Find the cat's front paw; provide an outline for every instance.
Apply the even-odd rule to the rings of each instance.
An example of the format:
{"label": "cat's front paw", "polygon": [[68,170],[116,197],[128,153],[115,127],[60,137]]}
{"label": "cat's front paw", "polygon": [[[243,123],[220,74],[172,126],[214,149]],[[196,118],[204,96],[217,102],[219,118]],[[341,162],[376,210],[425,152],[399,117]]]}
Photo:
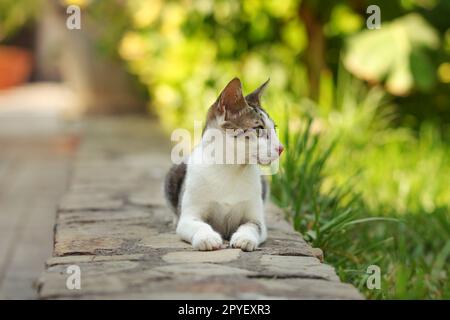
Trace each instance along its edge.
{"label": "cat's front paw", "polygon": [[253,235],[249,235],[241,233],[236,233],[231,237],[230,244],[233,248],[239,248],[243,250],[244,251],[253,251],[257,248],[258,244],[257,240]]}
{"label": "cat's front paw", "polygon": [[193,236],[192,241],[192,245],[194,249],[202,251],[207,251],[216,250],[221,248],[223,242],[221,236],[217,232],[213,231],[199,231]]}

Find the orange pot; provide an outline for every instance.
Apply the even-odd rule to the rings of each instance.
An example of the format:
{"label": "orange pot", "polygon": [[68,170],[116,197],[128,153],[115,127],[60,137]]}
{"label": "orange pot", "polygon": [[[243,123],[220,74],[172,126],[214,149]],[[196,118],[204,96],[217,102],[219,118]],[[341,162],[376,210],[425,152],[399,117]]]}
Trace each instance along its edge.
{"label": "orange pot", "polygon": [[29,79],[32,69],[32,57],[31,53],[27,50],[22,48],[11,46],[0,46],[0,89],[6,88],[19,85],[25,82]]}

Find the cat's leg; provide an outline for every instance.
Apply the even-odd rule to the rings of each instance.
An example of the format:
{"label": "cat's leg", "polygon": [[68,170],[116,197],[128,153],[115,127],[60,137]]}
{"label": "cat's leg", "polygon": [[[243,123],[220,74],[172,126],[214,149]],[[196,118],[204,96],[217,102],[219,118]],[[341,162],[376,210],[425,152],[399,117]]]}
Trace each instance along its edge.
{"label": "cat's leg", "polygon": [[232,236],[230,240],[230,245],[235,248],[240,248],[244,251],[252,251],[256,249],[260,244],[266,240],[267,236],[266,226],[265,226],[264,222],[248,222],[241,225],[237,230]]}
{"label": "cat's leg", "polygon": [[244,251],[251,251],[255,250],[258,246],[266,240],[267,236],[267,228],[265,222],[264,213],[264,209],[262,201],[258,201],[249,206],[248,210],[245,215],[247,222],[239,226],[235,233],[231,237],[230,241],[230,245],[235,248],[240,248]]}
{"label": "cat's leg", "polygon": [[205,209],[200,207],[198,208],[192,207],[182,210],[182,212],[176,230],[177,234],[184,240],[192,244],[193,248],[197,250],[207,251],[221,249],[223,241],[221,235],[215,231],[213,229],[210,225],[203,221],[198,213]]}

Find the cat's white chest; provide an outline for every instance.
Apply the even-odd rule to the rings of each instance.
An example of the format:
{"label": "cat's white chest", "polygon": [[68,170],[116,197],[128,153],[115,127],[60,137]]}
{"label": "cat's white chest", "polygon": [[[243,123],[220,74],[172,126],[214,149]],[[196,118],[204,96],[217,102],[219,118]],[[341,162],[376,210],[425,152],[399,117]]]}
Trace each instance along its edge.
{"label": "cat's white chest", "polygon": [[188,190],[204,201],[213,202],[222,205],[224,211],[234,209],[232,208],[242,202],[251,201],[256,197],[260,197],[261,193],[261,186],[259,170],[257,167],[255,168],[244,167],[240,170],[233,166],[222,165],[206,166],[194,166],[189,169],[186,184],[186,190]]}

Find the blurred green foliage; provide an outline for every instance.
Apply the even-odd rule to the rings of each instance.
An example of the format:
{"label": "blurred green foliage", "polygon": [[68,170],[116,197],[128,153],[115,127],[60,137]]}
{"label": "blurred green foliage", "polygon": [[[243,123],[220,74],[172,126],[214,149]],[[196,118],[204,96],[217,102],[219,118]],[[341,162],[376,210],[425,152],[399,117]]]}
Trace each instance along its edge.
{"label": "blurred green foliage", "polygon": [[[220,89],[231,78],[238,75],[242,80],[246,90],[251,90],[269,77],[272,78],[269,99],[276,101],[276,105],[267,105],[278,109],[282,103],[296,104],[303,108],[305,98],[315,100],[330,98],[326,82],[337,82],[337,71],[341,62],[355,76],[367,81],[370,86],[382,84],[399,107],[397,123],[412,126],[416,129],[427,119],[438,120],[441,127],[450,121],[450,98],[448,94],[450,83],[450,31],[447,18],[450,13],[450,2],[435,0],[402,0],[350,1],[332,0],[325,3],[315,0],[249,0],[245,1],[231,0],[167,0],[92,1],[86,0],[69,0],[67,2],[83,2],[91,22],[98,25],[99,45],[102,50],[125,60],[131,72],[147,87],[151,106],[160,116],[167,128],[178,126],[192,126],[193,119],[202,119],[205,110],[214,100]],[[366,30],[367,5],[378,5],[381,10],[381,30]]]}
{"label": "blurred green foliage", "polygon": [[130,1],[128,8],[131,12],[131,19],[135,28],[126,32],[119,46],[119,54],[129,62],[130,71],[138,75],[140,80],[148,86],[153,105],[167,126],[192,125],[193,120],[203,119],[206,108],[214,101],[221,86],[236,75],[240,76],[247,90],[251,89],[259,85],[270,76],[273,87],[279,92],[285,92],[292,100],[308,94],[306,71],[298,56],[305,48],[307,41],[304,26],[297,18],[296,1],[246,1],[241,3],[237,1],[194,1],[190,3],[179,1],[164,2]]}
{"label": "blurred green foliage", "polygon": [[381,87],[367,88],[362,82],[351,77],[348,73],[341,69],[339,75],[339,81],[335,90],[332,110],[327,117],[320,120],[324,135],[330,140],[338,141],[332,162],[329,167],[337,182],[344,182],[351,176],[359,174],[357,190],[362,193],[367,204],[373,209],[379,209],[378,206],[388,206],[399,214],[406,214],[410,211],[423,210],[431,213],[438,207],[450,205],[450,191],[448,187],[450,176],[450,148],[448,142],[435,124],[429,121],[425,122],[415,131],[408,127],[397,127],[393,125],[398,113],[399,106],[395,106]]}
{"label": "blurred green foliage", "polygon": [[[371,298],[419,299],[428,298],[441,299],[450,297],[449,267],[450,257],[450,193],[448,187],[450,175],[450,148],[434,124],[426,122],[417,133],[409,128],[396,128],[391,125],[397,110],[386,98],[386,93],[379,87],[369,88],[341,69],[339,73],[339,82],[335,89],[332,110],[327,117],[318,117],[308,126],[302,125],[297,129],[287,127],[281,137],[287,145],[279,174],[272,178],[272,191],[275,201],[286,210],[287,215],[297,229],[303,233],[306,239],[324,250],[327,261],[336,266],[341,279],[352,282]],[[368,290],[366,286],[366,268],[372,264],[379,265],[382,273],[382,290]]]}
{"label": "blurred green foliage", "polygon": [[380,83],[386,78],[386,87],[389,92],[396,95],[406,95],[414,86],[423,90],[428,90],[435,85],[436,71],[425,49],[437,49],[439,45],[439,38],[436,31],[418,14],[412,13],[386,24],[378,31],[366,30],[354,36],[349,39],[347,51],[344,57],[344,63],[346,67],[359,77],[368,81]]}
{"label": "blurred green foliage", "polygon": [[0,3],[0,41],[3,41],[11,37],[30,21],[31,19],[35,17],[38,12],[40,5],[41,5],[40,0],[2,0]]}

